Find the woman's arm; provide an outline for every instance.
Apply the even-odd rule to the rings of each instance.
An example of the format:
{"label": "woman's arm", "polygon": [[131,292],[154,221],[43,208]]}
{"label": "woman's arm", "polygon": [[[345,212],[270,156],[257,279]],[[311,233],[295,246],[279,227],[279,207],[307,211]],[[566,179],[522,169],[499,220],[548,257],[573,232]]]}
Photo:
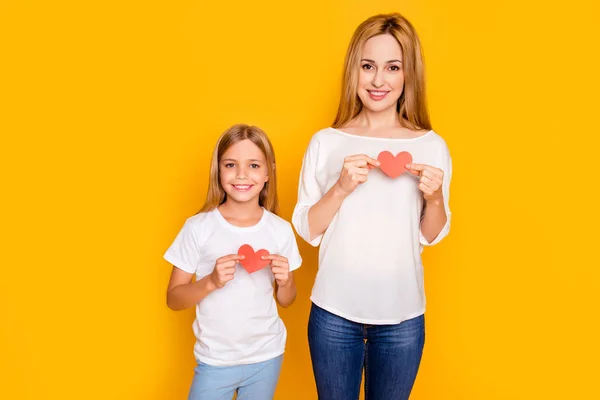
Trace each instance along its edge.
{"label": "woman's arm", "polygon": [[407,166],[408,170],[413,174],[420,177],[418,187],[421,191],[425,200],[424,211],[421,221],[420,231],[421,237],[421,244],[426,245],[432,245],[437,243],[447,235],[449,231],[450,214],[448,201],[450,180],[452,171],[450,158],[446,149],[445,156],[440,162],[440,165],[444,165],[443,169],[434,167],[429,165],[412,163]]}
{"label": "woman's arm", "polygon": [[424,238],[430,243],[434,241],[447,223],[447,217],[444,205],[444,199],[439,199],[426,201],[425,212],[421,222],[421,232]]}
{"label": "woman's arm", "polygon": [[304,161],[301,177],[298,203],[294,211],[293,222],[300,236],[314,246],[319,244],[314,242],[326,231],[342,204],[345,198],[353,192],[357,186],[367,181],[369,170],[379,165],[378,161],[363,154],[346,156],[338,181],[322,196],[318,196],[319,192],[315,178],[316,171],[312,162],[309,148]]}

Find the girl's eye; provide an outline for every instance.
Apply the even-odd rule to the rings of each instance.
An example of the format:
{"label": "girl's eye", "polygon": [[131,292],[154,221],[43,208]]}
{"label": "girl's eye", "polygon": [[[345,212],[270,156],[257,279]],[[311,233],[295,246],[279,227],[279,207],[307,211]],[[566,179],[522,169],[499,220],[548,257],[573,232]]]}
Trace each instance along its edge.
{"label": "girl's eye", "polygon": [[234,166],[234,164],[232,163],[226,163],[225,166],[227,168],[233,168]]}
{"label": "girl's eye", "polygon": [[396,65],[392,65],[391,67],[390,65],[390,69],[393,71],[399,71],[400,69],[400,67]]}
{"label": "girl's eye", "polygon": [[254,163],[250,165],[252,169],[260,168],[260,165]]}
{"label": "girl's eye", "polygon": [[371,64],[364,64],[363,66],[362,64],[362,69],[366,70],[370,70],[374,68],[373,67]]}

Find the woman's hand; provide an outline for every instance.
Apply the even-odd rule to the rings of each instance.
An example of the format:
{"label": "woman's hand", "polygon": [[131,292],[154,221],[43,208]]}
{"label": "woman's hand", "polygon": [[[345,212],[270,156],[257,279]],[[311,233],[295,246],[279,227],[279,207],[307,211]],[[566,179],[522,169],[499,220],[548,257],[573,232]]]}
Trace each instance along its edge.
{"label": "woman's hand", "polygon": [[339,178],[336,184],[339,192],[346,197],[355,190],[357,186],[367,181],[368,179],[368,174],[370,169],[379,166],[379,161],[363,154],[356,155],[352,155],[345,158],[342,170]]}
{"label": "woman's hand", "polygon": [[418,188],[423,192],[423,196],[426,201],[438,201],[443,199],[442,184],[443,184],[444,172],[440,169],[428,165],[412,163],[406,165],[407,170],[414,175],[420,177]]}

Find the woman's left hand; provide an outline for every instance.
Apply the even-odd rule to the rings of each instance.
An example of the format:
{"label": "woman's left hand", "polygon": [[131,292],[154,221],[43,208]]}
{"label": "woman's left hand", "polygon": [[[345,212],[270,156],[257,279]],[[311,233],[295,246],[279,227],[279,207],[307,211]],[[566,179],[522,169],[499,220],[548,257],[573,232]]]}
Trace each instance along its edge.
{"label": "woman's left hand", "polygon": [[440,169],[424,164],[411,163],[406,165],[407,170],[414,175],[420,177],[418,187],[423,193],[424,199],[427,201],[443,199],[442,184],[443,182],[444,172]]}
{"label": "woman's left hand", "polygon": [[284,286],[289,282],[289,276],[290,270],[289,263],[287,258],[279,255],[273,254],[261,257],[266,260],[271,260],[271,270],[279,287]]}

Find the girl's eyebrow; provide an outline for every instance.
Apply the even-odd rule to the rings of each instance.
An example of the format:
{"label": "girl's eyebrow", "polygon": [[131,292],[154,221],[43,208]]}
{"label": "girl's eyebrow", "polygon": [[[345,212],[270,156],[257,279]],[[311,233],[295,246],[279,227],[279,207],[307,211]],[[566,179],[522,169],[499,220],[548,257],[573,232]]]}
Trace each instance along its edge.
{"label": "girl's eyebrow", "polygon": [[[386,61],[386,63],[390,63],[397,62],[402,63],[402,61],[397,59],[392,59],[394,60],[390,60]],[[361,59],[361,61],[364,61],[372,63],[377,63],[373,60],[369,59]]]}
{"label": "girl's eyebrow", "polygon": [[[228,161],[232,161],[236,162],[239,160],[228,158],[220,160],[223,162]],[[250,159],[246,161],[255,162],[263,163],[263,161],[259,159]]]}

